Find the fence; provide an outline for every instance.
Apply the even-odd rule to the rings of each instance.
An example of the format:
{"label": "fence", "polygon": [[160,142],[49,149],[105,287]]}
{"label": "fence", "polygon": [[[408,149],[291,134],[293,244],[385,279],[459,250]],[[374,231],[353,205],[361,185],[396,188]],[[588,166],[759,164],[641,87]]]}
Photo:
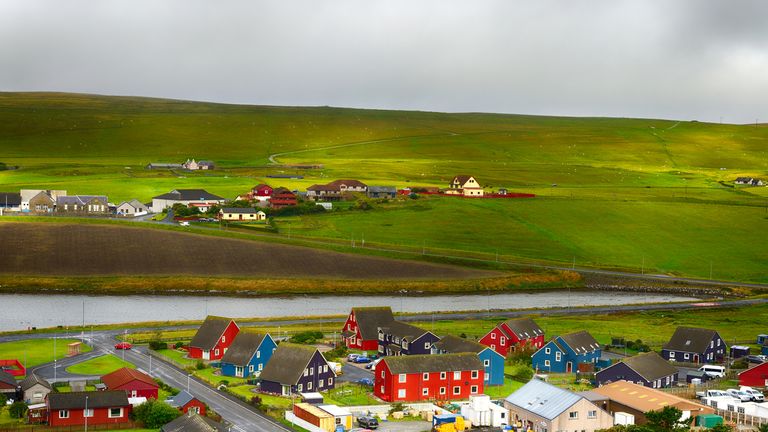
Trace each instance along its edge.
{"label": "fence", "polygon": [[732,422],[736,424],[752,426],[756,427],[764,424],[768,424],[768,419],[761,417],[754,416],[741,413],[734,411],[715,409],[715,414],[722,416],[725,421]]}
{"label": "fence", "polygon": [[[84,425],[73,425],[69,426],[53,427],[45,425],[18,425],[16,426],[4,425],[0,428],[0,432],[82,432],[84,428]],[[134,422],[125,422],[123,423],[117,423],[97,425],[88,425],[88,430],[98,431],[134,429],[140,426]]]}

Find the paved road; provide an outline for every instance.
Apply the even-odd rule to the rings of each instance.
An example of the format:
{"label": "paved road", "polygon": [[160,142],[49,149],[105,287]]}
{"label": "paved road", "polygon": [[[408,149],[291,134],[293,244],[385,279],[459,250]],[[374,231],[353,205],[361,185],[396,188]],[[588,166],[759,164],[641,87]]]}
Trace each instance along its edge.
{"label": "paved road", "polygon": [[342,375],[337,378],[337,381],[344,382],[356,382],[363,378],[367,378],[373,380],[374,376],[371,371],[360,367],[354,366],[348,363],[344,362],[342,365]]}
{"label": "paved road", "polygon": [[77,380],[95,380],[101,377],[97,375],[87,375],[73,374],[66,371],[66,368],[76,364],[81,363],[108,353],[98,348],[94,348],[92,351],[72,357],[68,357],[52,362],[39,365],[31,369],[32,372],[44,378],[50,382],[65,382]]}

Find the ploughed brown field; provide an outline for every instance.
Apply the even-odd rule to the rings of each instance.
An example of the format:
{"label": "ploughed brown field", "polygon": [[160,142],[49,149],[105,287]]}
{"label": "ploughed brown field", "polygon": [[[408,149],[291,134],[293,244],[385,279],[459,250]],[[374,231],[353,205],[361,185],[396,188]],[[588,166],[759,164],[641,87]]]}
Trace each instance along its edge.
{"label": "ploughed brown field", "polygon": [[0,223],[0,273],[24,275],[87,276],[202,275],[221,276],[257,276],[271,278],[370,279],[471,279],[499,276],[499,273],[453,266],[347,254],[303,247],[215,237],[142,228],[95,225],[32,223]]}

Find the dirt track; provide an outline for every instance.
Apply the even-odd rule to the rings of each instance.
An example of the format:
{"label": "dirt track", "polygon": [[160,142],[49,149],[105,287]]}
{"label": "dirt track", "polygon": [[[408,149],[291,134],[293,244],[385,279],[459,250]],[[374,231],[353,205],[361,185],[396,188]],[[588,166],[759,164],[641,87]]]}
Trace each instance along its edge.
{"label": "dirt track", "polygon": [[376,279],[466,279],[499,276],[494,272],[475,270],[461,267],[346,254],[309,248],[147,229],[101,225],[30,223],[0,223],[0,274],[52,276],[97,276],[121,275],[131,276],[164,275],[257,276],[269,278]]}

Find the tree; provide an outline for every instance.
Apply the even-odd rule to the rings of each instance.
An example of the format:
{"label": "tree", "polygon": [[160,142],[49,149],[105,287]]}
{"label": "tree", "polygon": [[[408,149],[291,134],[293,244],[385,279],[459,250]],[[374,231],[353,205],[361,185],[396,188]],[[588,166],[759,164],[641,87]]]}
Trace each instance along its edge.
{"label": "tree", "polygon": [[26,404],[21,401],[17,401],[10,405],[9,410],[10,417],[16,419],[20,419],[25,417],[28,409]]}
{"label": "tree", "polygon": [[646,413],[647,425],[649,429],[658,432],[682,432],[689,431],[692,418],[681,420],[682,414],[681,410],[671,406],[667,406],[660,410],[649,411]]}
{"label": "tree", "polygon": [[157,429],[168,423],[181,415],[180,411],[164,402],[151,399],[146,402],[138,406],[133,410],[132,414],[136,420],[142,422],[144,426],[150,429]]}
{"label": "tree", "polygon": [[6,406],[7,401],[7,397],[4,393],[0,393],[0,409],[1,409]]}
{"label": "tree", "polygon": [[[709,429],[707,430],[714,432],[731,432],[733,431],[733,427],[724,423],[721,423],[716,425]],[[768,428],[764,428],[762,427],[767,425],[763,424],[762,424],[758,427],[758,431],[763,432],[764,429],[768,431]]]}

